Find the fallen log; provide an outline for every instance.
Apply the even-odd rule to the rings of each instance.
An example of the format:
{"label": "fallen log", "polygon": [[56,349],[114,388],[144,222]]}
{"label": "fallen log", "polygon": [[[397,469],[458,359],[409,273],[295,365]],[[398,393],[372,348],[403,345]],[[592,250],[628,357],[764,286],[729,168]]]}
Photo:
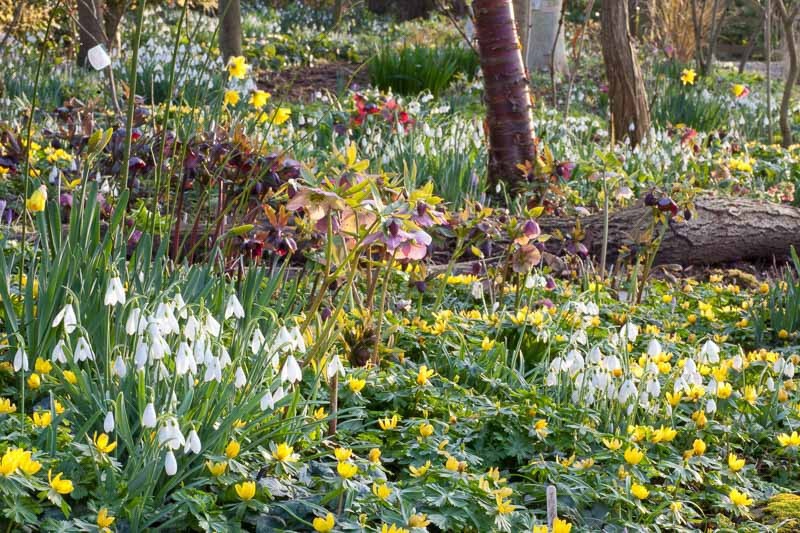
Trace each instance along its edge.
{"label": "fallen log", "polygon": [[[746,260],[782,260],[788,257],[791,245],[800,248],[800,208],[753,199],[712,196],[702,196],[695,199],[695,210],[689,220],[673,224],[667,229],[655,260],[655,264],[707,265]],[[635,244],[647,230],[652,220],[652,207],[638,205],[611,213],[609,219],[609,239],[607,264],[611,265],[616,259],[622,246]],[[558,229],[565,235],[572,232],[578,219],[586,235],[582,242],[593,257],[600,257],[603,237],[603,214],[599,213],[575,219],[544,217],[538,220],[543,232],[551,234]]]}

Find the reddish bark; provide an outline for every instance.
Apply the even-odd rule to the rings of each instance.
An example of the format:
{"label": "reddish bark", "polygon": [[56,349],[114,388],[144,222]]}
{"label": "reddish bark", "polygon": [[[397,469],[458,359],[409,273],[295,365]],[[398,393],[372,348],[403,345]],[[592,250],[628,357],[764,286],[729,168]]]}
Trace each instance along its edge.
{"label": "reddish bark", "polygon": [[534,161],[536,156],[533,134],[529,80],[524,65],[515,24],[512,0],[475,0],[473,4],[476,36],[478,41],[481,67],[483,71],[489,144],[489,183],[494,184],[502,181],[507,183],[510,189],[518,190],[522,188],[523,173],[517,168],[518,164]]}

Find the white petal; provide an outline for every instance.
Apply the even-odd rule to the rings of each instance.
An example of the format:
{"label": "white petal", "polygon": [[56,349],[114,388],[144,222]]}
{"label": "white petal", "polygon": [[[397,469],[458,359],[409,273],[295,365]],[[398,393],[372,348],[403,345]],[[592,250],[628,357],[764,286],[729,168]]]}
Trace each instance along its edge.
{"label": "white petal", "polygon": [[166,455],[165,460],[165,471],[168,476],[172,476],[176,474],[177,470],[177,462],[174,454],[172,450],[169,450]]}

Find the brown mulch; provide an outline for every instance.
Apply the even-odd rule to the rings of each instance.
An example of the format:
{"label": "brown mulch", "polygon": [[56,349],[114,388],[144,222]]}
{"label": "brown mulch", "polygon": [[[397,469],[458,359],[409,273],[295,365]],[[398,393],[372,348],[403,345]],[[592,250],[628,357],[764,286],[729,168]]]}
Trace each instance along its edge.
{"label": "brown mulch", "polygon": [[337,94],[354,84],[364,88],[369,82],[369,78],[366,66],[343,61],[323,63],[311,66],[294,67],[262,75],[258,81],[259,88],[270,92],[274,100],[290,102],[307,102],[313,100],[316,92]]}

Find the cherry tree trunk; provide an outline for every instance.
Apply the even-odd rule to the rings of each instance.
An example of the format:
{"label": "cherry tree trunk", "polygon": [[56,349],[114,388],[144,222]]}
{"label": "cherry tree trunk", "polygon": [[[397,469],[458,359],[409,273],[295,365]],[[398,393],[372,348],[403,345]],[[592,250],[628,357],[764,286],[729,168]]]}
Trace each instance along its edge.
{"label": "cherry tree trunk", "polygon": [[[742,260],[782,258],[788,257],[791,245],[800,249],[800,209],[792,206],[751,199],[703,196],[695,199],[695,212],[690,220],[673,224],[666,232],[656,258],[656,264],[717,264]],[[637,236],[646,233],[652,219],[652,208],[642,205],[611,212],[609,223],[608,263],[614,263],[622,246],[629,246],[637,241]],[[579,218],[586,236],[583,242],[593,256],[599,256],[601,252],[603,231],[603,213]],[[577,221],[553,217],[545,217],[539,220],[543,232],[550,233],[558,229],[565,235],[571,233]]]}
{"label": "cherry tree trunk", "polygon": [[107,38],[103,27],[104,13],[104,0],[77,0],[78,14],[79,46],[76,60],[79,67],[83,67],[87,65],[88,50],[100,44],[107,46]]}
{"label": "cherry tree trunk", "polygon": [[474,0],[473,5],[475,28],[484,80],[489,146],[489,184],[504,182],[513,190],[520,189],[523,183],[523,172],[516,166],[527,162],[534,162],[536,155],[533,134],[529,82],[524,65],[515,23],[512,0]]}
{"label": "cherry tree trunk", "polygon": [[601,34],[602,50],[608,84],[614,139],[618,141],[628,137],[634,146],[640,142],[650,129],[651,122],[645,87],[629,29],[628,5],[627,0],[602,0],[601,13]]}
{"label": "cherry tree trunk", "polygon": [[242,56],[242,42],[241,19],[240,4],[239,0],[219,0],[218,8],[220,21],[219,26],[219,44],[222,57],[225,63],[231,56]]}

